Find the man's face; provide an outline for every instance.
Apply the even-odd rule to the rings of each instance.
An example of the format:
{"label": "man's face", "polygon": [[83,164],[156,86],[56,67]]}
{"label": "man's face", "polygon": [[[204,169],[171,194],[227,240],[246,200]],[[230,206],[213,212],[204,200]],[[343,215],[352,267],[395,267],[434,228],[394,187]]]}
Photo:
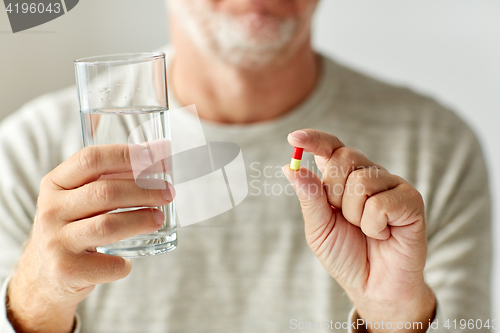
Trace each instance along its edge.
{"label": "man's face", "polygon": [[318,0],[168,0],[171,13],[188,35],[202,50],[211,52],[223,60],[239,67],[250,68],[258,68],[266,65],[279,58],[290,56],[300,46],[307,41],[310,30],[311,19]]}

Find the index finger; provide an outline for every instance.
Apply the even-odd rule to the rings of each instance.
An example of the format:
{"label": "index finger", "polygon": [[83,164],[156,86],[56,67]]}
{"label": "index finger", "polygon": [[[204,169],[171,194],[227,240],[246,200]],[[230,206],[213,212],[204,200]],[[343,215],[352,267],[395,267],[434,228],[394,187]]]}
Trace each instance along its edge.
{"label": "index finger", "polygon": [[337,137],[331,134],[322,131],[311,129],[304,129],[293,132],[288,135],[288,141],[291,145],[295,147],[304,148],[304,151],[311,153],[311,154],[329,159],[335,151],[340,148],[345,146]]}
{"label": "index finger", "polygon": [[109,144],[107,145],[95,145],[84,148],[73,155],[57,167],[48,175],[53,184],[61,188],[67,190],[76,188],[99,179],[102,175],[128,172],[132,170],[128,144]]}

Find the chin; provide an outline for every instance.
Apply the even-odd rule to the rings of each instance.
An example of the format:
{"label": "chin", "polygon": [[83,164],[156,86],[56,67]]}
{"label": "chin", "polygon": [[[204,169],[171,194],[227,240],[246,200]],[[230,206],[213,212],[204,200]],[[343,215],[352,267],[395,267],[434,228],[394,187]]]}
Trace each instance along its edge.
{"label": "chin", "polygon": [[259,69],[268,65],[279,62],[292,49],[291,46],[296,38],[298,24],[296,20],[292,19],[281,21],[273,17],[259,14],[246,14],[238,17],[228,17],[224,20],[220,20],[217,25],[216,29],[212,30],[212,41],[211,45],[214,52],[223,60],[235,66],[247,69]]}
{"label": "chin", "polygon": [[237,15],[218,12],[207,6],[192,7],[175,2],[176,19],[179,19],[190,39],[205,53],[209,53],[217,59],[233,66],[249,70],[257,70],[286,61],[293,53],[297,49],[296,45],[300,43],[301,20],[297,17],[279,18],[267,13],[257,12],[248,12]]}

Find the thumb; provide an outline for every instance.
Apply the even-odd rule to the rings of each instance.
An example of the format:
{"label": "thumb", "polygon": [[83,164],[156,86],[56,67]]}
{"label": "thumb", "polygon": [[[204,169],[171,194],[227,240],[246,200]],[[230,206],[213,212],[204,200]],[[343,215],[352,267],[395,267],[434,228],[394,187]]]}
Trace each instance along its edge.
{"label": "thumb", "polygon": [[306,230],[316,230],[332,219],[333,212],[332,208],[329,203],[322,183],[318,176],[310,170],[304,167],[300,167],[298,171],[294,171],[290,169],[290,165],[286,165],[282,169],[285,176],[289,181],[296,192],[301,205],[302,211],[304,217]]}

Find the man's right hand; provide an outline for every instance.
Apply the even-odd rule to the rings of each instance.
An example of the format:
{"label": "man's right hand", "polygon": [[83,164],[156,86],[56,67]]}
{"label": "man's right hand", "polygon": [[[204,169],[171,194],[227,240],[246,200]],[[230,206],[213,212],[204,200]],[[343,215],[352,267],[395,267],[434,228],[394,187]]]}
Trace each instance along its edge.
{"label": "man's right hand", "polygon": [[108,179],[113,177],[100,177],[106,175],[131,173],[131,164],[128,145],[103,145],[84,148],[54,169],[42,179],[39,193],[38,206],[31,236],[8,288],[8,318],[17,332],[71,332],[74,324],[74,316],[78,303],[88,296],[96,284],[108,283],[126,277],[131,270],[131,261],[119,257],[96,252],[96,247],[112,243],[135,235],[150,233],[159,229],[163,223],[164,217],[160,210],[149,208],[125,212],[105,214],[118,208],[137,207],[155,207],[165,205],[172,201],[175,194],[172,185],[166,183],[166,190],[157,189],[149,190],[138,187],[133,179]]}

